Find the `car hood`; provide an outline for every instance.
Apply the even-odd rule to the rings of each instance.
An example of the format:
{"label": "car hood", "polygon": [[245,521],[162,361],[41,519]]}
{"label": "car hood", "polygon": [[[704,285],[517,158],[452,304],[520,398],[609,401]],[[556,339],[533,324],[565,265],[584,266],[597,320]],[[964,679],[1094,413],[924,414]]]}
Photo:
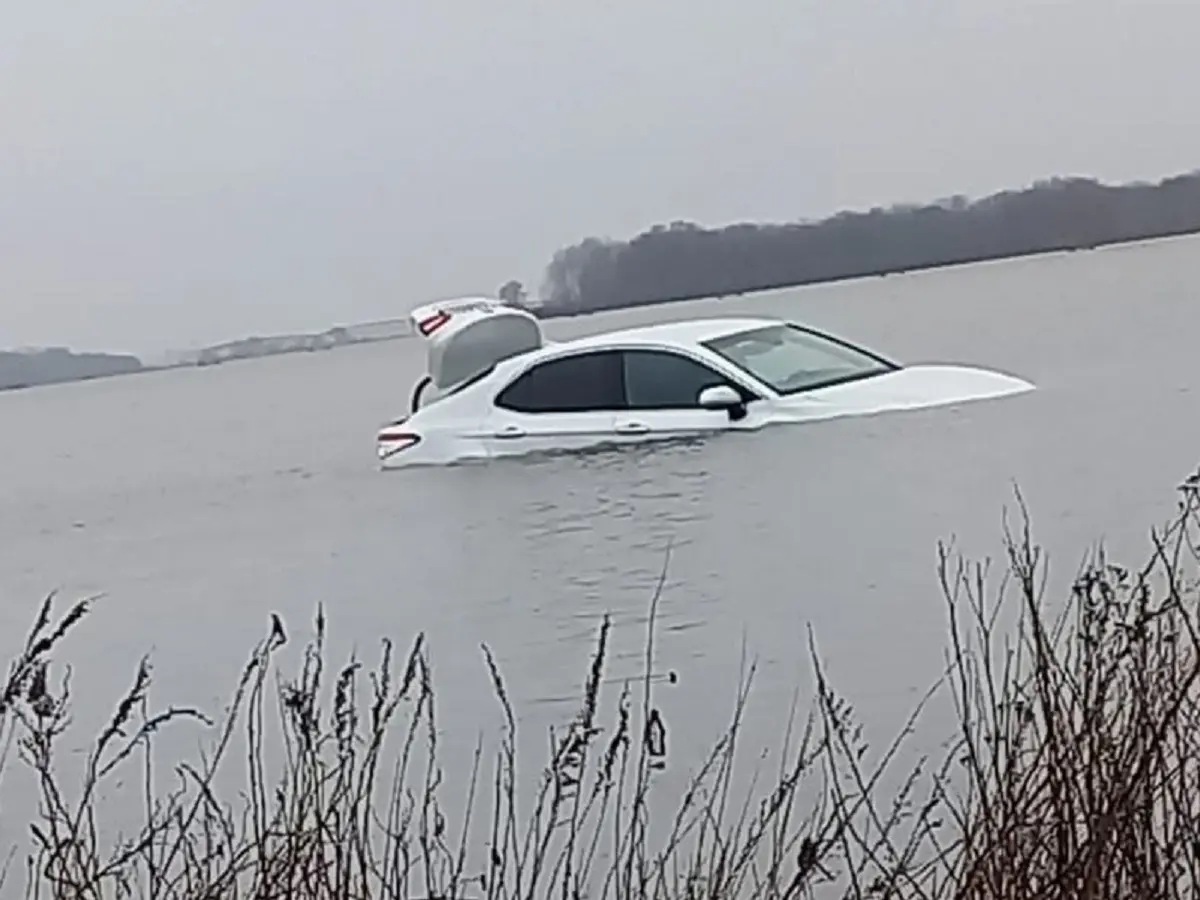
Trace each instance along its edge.
{"label": "car hood", "polygon": [[981,368],[946,365],[914,365],[889,373],[783,398],[781,406],[803,419],[931,407],[1014,395],[1033,390],[1034,384],[1014,376]]}

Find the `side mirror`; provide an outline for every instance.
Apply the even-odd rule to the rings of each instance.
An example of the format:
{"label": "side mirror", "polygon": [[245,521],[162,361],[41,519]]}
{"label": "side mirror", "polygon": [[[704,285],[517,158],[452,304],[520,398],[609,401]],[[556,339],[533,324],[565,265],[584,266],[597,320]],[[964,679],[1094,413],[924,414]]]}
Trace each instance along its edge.
{"label": "side mirror", "polygon": [[735,420],[742,418],[745,414],[745,406],[739,393],[728,385],[713,385],[702,390],[699,395],[698,400],[699,407],[710,410],[725,410],[729,415],[730,419]]}

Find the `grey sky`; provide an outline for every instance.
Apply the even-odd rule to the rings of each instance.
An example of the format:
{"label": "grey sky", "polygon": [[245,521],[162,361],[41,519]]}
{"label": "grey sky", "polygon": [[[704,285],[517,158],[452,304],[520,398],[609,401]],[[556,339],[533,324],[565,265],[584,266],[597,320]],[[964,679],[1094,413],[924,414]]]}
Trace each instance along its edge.
{"label": "grey sky", "polygon": [[1192,0],[887,0],[337,0],[112,0],[71,5],[0,0],[0,346],[70,342],[75,347],[148,351],[268,332],[393,316],[435,296],[493,291],[510,276],[535,287],[554,249],[590,234],[627,237],[656,222],[686,218],[706,224],[821,216],[839,209],[964,192],[974,195],[1061,172],[1128,181],[1200,167],[1200,4]]}

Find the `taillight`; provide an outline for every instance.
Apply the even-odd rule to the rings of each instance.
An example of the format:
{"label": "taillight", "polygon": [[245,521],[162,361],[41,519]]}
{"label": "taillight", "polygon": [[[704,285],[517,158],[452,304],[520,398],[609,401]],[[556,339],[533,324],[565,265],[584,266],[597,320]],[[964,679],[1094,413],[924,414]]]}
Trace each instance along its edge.
{"label": "taillight", "polygon": [[381,431],[377,437],[377,452],[380,460],[385,460],[417,445],[421,440],[420,436],[414,433],[405,431]]}
{"label": "taillight", "polygon": [[450,320],[450,315],[443,311],[439,311],[418,322],[418,328],[423,336],[427,337]]}

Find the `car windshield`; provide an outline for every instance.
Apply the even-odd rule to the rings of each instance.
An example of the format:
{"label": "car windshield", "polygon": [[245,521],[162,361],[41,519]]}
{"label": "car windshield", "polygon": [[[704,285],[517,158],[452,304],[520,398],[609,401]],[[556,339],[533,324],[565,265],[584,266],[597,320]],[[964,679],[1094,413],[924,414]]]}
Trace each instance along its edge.
{"label": "car windshield", "polygon": [[789,323],[784,323],[723,336],[704,342],[704,346],[733,363],[780,394],[792,394],[860,379],[896,370],[899,366],[867,351],[858,349],[835,338],[817,333]]}

